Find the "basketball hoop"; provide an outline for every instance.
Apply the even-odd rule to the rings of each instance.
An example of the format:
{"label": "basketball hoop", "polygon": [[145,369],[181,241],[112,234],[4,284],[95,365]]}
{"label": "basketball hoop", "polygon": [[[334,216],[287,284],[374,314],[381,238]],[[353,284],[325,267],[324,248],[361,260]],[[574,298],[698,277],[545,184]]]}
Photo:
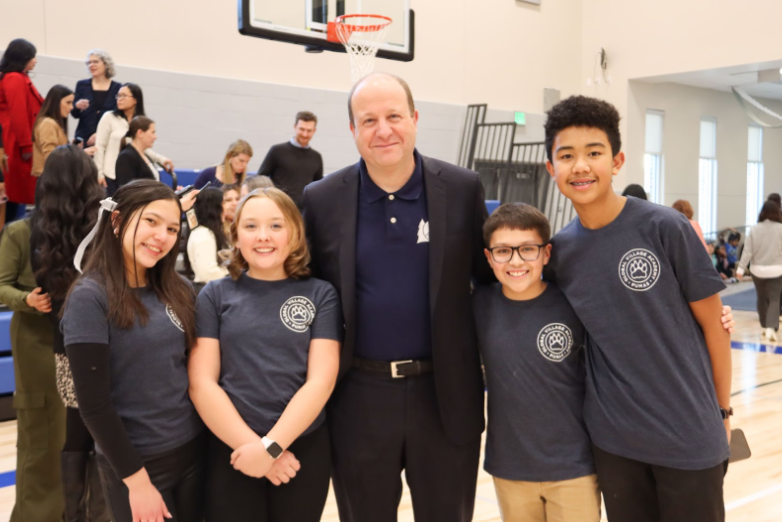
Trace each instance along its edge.
{"label": "basketball hoop", "polygon": [[357,81],[372,72],[374,67],[374,62],[379,46],[383,41],[392,19],[386,16],[367,14],[340,15],[333,22],[329,22],[327,28],[327,40],[333,42],[342,42],[350,59],[352,81]]}

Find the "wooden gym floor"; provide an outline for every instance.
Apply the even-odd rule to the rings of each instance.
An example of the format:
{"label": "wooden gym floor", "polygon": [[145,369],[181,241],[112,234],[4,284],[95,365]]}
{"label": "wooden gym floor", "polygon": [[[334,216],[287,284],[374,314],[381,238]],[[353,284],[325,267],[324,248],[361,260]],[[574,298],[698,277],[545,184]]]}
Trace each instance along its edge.
{"label": "wooden gym floor", "polygon": [[[782,343],[767,343],[761,340],[757,313],[736,311],[734,315],[737,323],[736,333],[732,336],[733,356],[733,405],[735,412],[733,427],[744,429],[753,454],[750,459],[731,465],[725,481],[725,499],[728,522],[777,522],[782,519],[782,419]],[[480,470],[475,506],[474,521],[501,521],[490,475]],[[11,421],[0,424],[0,473],[13,470],[15,466],[16,423]],[[8,522],[14,501],[14,485],[0,487],[0,522]],[[405,489],[399,510],[399,522],[410,522],[414,521],[410,495]],[[333,495],[330,496],[321,521],[335,522],[339,520]],[[729,288],[725,293],[732,293],[750,288],[752,283],[740,283]]]}

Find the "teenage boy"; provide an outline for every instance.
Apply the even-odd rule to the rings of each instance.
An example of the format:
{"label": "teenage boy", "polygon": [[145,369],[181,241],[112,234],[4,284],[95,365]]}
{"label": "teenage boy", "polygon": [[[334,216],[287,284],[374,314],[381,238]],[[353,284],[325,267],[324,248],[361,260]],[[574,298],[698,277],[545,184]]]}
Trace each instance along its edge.
{"label": "teenage boy", "polygon": [[584,418],[591,438],[599,482],[603,491],[610,522],[708,522],[724,520],[723,479],[729,457],[731,358],[728,333],[720,326],[721,302],[718,293],[724,287],[687,218],[672,209],[615,194],[611,182],[624,163],[618,126],[619,114],[610,103],[577,95],[560,102],[549,112],[546,126],[547,168],[562,193],[572,201],[578,216],[553,239],[552,275],[589,333]]}
{"label": "teenage boy", "polygon": [[589,438],[583,418],[585,387],[584,349],[585,329],[562,292],[554,285],[540,279],[550,256],[550,227],[544,215],[534,207],[521,203],[501,205],[484,224],[485,255],[499,283],[476,288],[473,299],[478,338],[485,369],[488,394],[488,424],[484,469],[493,476],[503,521],[546,522],[598,522],[600,518],[600,496]]}

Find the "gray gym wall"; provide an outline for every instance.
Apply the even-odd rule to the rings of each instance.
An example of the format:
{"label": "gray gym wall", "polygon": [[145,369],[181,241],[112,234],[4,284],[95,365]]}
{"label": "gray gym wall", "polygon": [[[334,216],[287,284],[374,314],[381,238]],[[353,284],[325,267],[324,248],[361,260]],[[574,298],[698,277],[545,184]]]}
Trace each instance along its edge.
{"label": "gray gym wall", "polygon": [[[250,164],[250,172],[256,172],[270,145],[289,140],[293,135],[294,115],[301,110],[310,110],[318,116],[318,129],[311,145],[323,155],[325,173],[331,173],[358,160],[358,154],[349,131],[345,92],[137,68],[118,66],[115,81],[138,83],[143,88],[146,114],[156,121],[158,139],[154,147],[156,151],[172,159],[178,169],[200,169],[220,162],[229,144],[239,138],[249,141],[255,154]],[[464,106],[417,99],[416,103],[419,114],[417,148],[422,154],[451,162],[456,162],[466,110]],[[89,76],[82,61],[44,56],[39,56],[39,62],[32,76],[34,83],[44,97],[51,86],[58,83],[74,88],[77,81]],[[544,115],[527,113],[527,126],[519,129],[516,136],[519,142],[542,140]],[[513,112],[490,109],[486,121],[513,121]],[[72,137],[78,121],[70,118],[69,130]]]}

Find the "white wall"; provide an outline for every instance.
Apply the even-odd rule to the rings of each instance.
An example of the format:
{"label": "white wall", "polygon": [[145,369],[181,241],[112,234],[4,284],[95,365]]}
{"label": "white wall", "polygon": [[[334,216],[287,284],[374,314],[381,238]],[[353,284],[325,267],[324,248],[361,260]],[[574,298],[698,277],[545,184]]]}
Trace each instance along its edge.
{"label": "white wall", "polygon": [[[625,136],[634,116],[629,110],[629,80],[655,76],[776,60],[780,58],[782,3],[778,0],[753,0],[742,2],[723,0],[667,0],[645,1],[621,0],[583,0],[582,55],[580,89],[583,94],[601,97],[615,104],[624,118],[622,129]],[[611,84],[586,86],[586,79],[593,75],[594,56],[603,46],[608,54],[609,65],[606,75],[611,77]],[[643,178],[642,157],[628,154],[628,163],[617,181],[617,187],[629,183],[640,183]]]}
{"label": "white wall", "polygon": [[[746,180],[749,119],[730,93],[669,83],[650,83],[635,81],[630,83],[627,114],[628,126],[624,146],[628,158],[637,163],[643,160],[645,134],[644,125],[647,108],[665,111],[663,143],[665,167],[665,205],[671,205],[676,199],[687,199],[698,214],[698,170],[701,117],[714,117],[717,121],[717,150],[718,172],[717,227],[721,228],[746,224]],[[782,191],[782,154],[779,145],[782,140],[782,129],[764,129],[764,142],[765,194]],[[769,100],[760,101],[774,111],[782,112],[782,103]],[[641,167],[641,177],[637,182],[643,184],[643,171]],[[616,188],[625,187],[620,182]]]}
{"label": "white wall", "polygon": [[[0,34],[5,41],[22,36],[34,42],[42,55],[83,60],[88,49],[100,47],[109,51],[118,64],[135,67],[347,92],[350,86],[347,56],[338,53],[306,54],[300,46],[241,36],[237,30],[237,0],[138,0],[128,1],[83,0],[0,0]],[[485,102],[498,109],[542,112],[544,87],[559,88],[565,96],[579,90],[581,26],[581,0],[545,1],[543,6],[533,6],[509,0],[478,3],[471,0],[414,0],[411,4],[416,13],[416,59],[409,63],[379,60],[378,69],[402,75],[409,82],[418,100],[462,105]]]}

